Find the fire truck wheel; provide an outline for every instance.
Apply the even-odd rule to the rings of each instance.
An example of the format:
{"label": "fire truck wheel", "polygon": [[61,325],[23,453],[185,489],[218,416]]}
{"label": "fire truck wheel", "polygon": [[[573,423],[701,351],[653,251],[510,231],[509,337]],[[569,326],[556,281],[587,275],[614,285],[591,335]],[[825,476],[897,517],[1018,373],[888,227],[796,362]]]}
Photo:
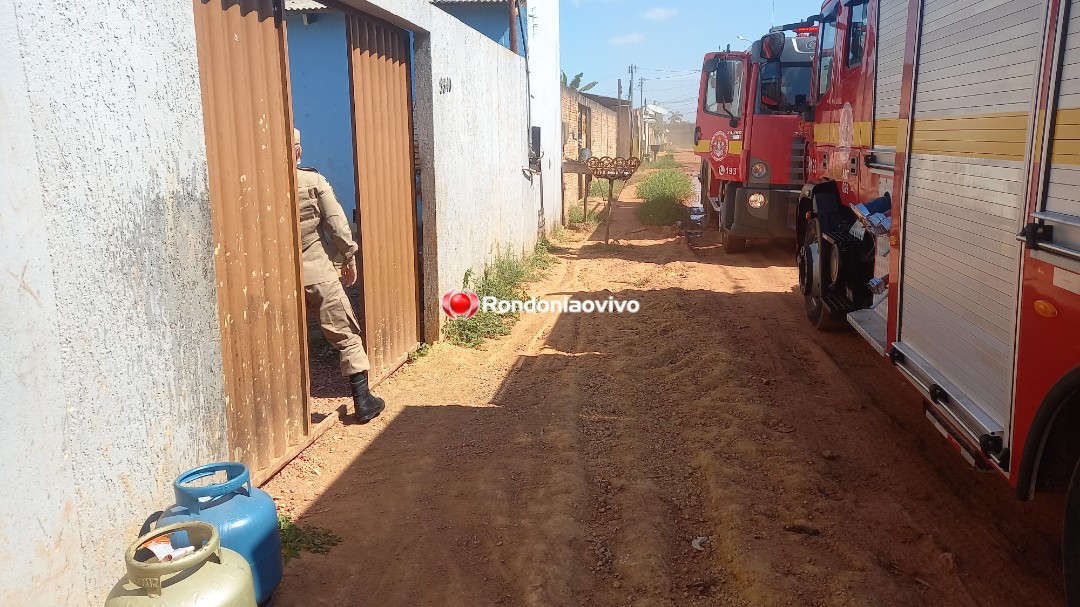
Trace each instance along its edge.
{"label": "fire truck wheel", "polygon": [[1062,540],[1062,553],[1066,595],[1066,603],[1068,607],[1080,607],[1080,463],[1075,468],[1069,486],[1066,501]]}
{"label": "fire truck wheel", "polygon": [[721,244],[725,253],[730,254],[743,252],[746,248],[747,244],[747,239],[744,237],[740,237],[734,236],[728,229],[723,229],[721,235]]}
{"label": "fire truck wheel", "polygon": [[[839,328],[844,324],[842,318],[838,319],[825,307],[819,295],[813,295],[814,282],[822,282],[826,274],[819,244],[820,226],[817,219],[812,219],[807,226],[803,244],[798,253],[799,283],[800,289],[804,295],[807,317],[811,324],[820,330],[831,330]],[[823,285],[817,285],[819,292]]]}

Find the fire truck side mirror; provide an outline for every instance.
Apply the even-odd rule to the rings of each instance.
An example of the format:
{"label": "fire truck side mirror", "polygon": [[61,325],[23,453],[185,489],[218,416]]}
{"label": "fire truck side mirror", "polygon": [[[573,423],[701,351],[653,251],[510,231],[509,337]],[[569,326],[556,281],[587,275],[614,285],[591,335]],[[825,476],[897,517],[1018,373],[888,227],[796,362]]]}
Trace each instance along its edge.
{"label": "fire truck side mirror", "polygon": [[782,84],[782,72],[781,65],[777,62],[764,64],[761,69],[760,74],[760,100],[762,105],[773,111],[779,111],[784,100]]}
{"label": "fire truck side mirror", "polygon": [[781,30],[764,35],[759,46],[759,55],[760,59],[771,62],[779,60],[783,54],[786,44],[786,35]]}
{"label": "fire truck side mirror", "polygon": [[733,72],[736,64],[732,61],[720,61],[717,66],[716,73],[716,91],[717,103],[722,104],[729,104],[733,102],[735,93],[734,88],[735,75]]}

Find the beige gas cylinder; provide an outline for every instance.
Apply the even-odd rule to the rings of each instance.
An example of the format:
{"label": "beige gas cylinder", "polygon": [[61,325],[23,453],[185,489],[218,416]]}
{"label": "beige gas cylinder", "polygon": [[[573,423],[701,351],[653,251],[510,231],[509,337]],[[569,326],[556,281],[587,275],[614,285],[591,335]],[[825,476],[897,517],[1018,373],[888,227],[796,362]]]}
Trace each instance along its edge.
{"label": "beige gas cylinder", "polygon": [[[257,607],[252,572],[245,558],[231,550],[221,547],[218,531],[213,525],[199,521],[187,521],[159,528],[139,538],[128,549],[125,556],[127,575],[117,583],[106,602],[104,607],[184,607],[196,605],[200,607]],[[176,531],[185,531],[195,551],[170,561],[162,562],[144,562],[136,560],[136,553],[150,540],[171,534]]]}

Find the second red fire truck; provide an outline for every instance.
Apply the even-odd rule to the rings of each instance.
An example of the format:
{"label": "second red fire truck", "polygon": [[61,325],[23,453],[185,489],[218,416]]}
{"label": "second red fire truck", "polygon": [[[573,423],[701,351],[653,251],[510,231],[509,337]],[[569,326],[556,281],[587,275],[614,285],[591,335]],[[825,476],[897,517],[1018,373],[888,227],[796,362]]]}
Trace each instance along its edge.
{"label": "second red fire truck", "polygon": [[[815,39],[812,35],[815,28],[806,28],[786,40],[787,50],[782,61],[768,62],[758,60],[753,52],[716,52],[705,55],[700,83],[695,135],[695,150],[701,157],[702,206],[710,229],[720,229],[724,252],[733,253],[744,250],[748,238],[792,238],[795,228],[794,215],[800,187],[805,179],[804,169],[805,138],[797,132],[799,113],[809,108],[811,64]],[[784,71],[784,88],[771,108],[762,102],[760,84],[774,70]]]}
{"label": "second red fire truck", "polygon": [[[796,246],[800,288],[809,321],[821,329],[850,323],[922,393],[925,416],[972,465],[997,471],[1025,501],[1039,491],[1067,491],[1063,547],[1068,604],[1080,605],[1080,304],[1080,5],[1080,0],[830,0],[808,21],[779,29],[820,26],[813,66],[811,109],[801,131],[808,137],[807,177],[796,202]],[[772,64],[788,54],[787,38],[777,30],[755,46],[756,60]],[[779,108],[787,73],[775,69],[759,83],[765,106]]]}

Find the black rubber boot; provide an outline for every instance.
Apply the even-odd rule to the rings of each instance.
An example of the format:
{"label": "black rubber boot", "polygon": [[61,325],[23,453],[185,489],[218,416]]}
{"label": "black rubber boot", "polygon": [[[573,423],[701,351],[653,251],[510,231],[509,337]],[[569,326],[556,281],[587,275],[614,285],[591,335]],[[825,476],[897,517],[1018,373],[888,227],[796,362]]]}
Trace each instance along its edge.
{"label": "black rubber boot", "polygon": [[364,424],[379,416],[385,407],[384,400],[371,394],[368,385],[367,372],[355,373],[349,377],[355,408],[355,422]]}

